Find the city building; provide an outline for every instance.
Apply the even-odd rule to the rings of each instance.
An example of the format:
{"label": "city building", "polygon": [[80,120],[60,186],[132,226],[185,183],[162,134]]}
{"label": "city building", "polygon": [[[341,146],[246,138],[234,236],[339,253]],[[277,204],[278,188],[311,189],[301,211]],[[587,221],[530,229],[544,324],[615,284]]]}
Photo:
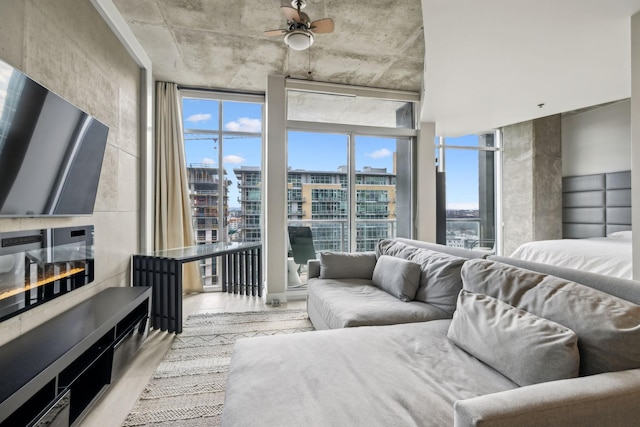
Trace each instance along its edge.
{"label": "city building", "polygon": [[[208,164],[192,164],[187,166],[188,188],[192,211],[192,218],[196,244],[200,245],[218,242],[223,234],[229,220],[228,211],[228,188],[231,183],[228,179],[224,179],[222,198],[220,197],[219,174],[219,169]],[[217,269],[215,264],[209,258],[201,262],[200,267],[204,286],[216,285]],[[221,228],[218,219],[218,210],[223,209],[225,222]]]}
{"label": "city building", "polygon": [[[348,246],[348,191],[346,166],[341,166],[335,171],[288,170],[288,223],[294,225],[306,225],[311,226],[316,250],[327,250],[344,251]],[[389,173],[386,168],[378,168],[364,167],[362,171],[356,171],[356,201],[357,251],[374,250],[377,240],[395,236],[395,173]],[[234,170],[239,185],[240,199],[239,241],[259,241],[261,236],[260,231],[260,185],[261,173],[260,168],[243,166]]]}
{"label": "city building", "polygon": [[240,209],[237,224],[237,238],[233,240],[251,242],[261,240],[261,227],[260,223],[261,211],[261,171],[260,167],[246,166],[239,168],[234,169],[238,184]]}

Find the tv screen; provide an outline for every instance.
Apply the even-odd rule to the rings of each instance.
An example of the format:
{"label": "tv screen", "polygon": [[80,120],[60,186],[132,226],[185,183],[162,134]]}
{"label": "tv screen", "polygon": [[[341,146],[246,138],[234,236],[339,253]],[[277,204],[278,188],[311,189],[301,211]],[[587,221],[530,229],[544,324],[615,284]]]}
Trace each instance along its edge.
{"label": "tv screen", "polygon": [[93,211],[108,132],[108,127],[4,62],[0,61],[0,216],[17,217],[90,215]]}

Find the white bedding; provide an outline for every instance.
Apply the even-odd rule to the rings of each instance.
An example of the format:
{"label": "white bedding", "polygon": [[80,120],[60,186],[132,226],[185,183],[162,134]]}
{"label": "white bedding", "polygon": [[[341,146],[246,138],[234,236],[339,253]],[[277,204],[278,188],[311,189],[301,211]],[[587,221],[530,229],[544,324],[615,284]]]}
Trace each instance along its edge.
{"label": "white bedding", "polygon": [[601,237],[582,239],[547,240],[526,243],[520,246],[511,256],[512,258],[543,263],[626,279],[632,279],[631,231],[612,233],[607,237]]}

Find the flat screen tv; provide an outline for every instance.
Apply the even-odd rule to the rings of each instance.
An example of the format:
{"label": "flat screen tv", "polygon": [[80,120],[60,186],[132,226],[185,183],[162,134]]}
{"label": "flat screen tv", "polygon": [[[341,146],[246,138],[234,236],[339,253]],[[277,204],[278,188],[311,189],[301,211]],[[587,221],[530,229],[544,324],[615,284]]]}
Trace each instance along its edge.
{"label": "flat screen tv", "polygon": [[0,60],[0,217],[70,216],[89,215],[93,212],[108,132],[108,127],[6,63]]}

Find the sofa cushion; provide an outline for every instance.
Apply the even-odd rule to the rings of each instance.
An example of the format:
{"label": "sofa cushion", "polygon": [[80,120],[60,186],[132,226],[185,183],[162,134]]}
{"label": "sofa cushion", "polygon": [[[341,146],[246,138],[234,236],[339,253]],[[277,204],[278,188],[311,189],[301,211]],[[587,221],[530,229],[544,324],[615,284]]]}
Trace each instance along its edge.
{"label": "sofa cushion", "polygon": [[427,321],[437,319],[442,319],[450,317],[441,310],[430,305],[414,301],[404,302],[377,287],[372,284],[371,280],[359,279],[322,279],[317,278],[308,280],[307,291],[307,299],[308,311],[313,322],[316,315],[331,329],[360,326],[387,325]]}
{"label": "sofa cushion", "polygon": [[578,377],[580,358],[577,346],[577,335],[569,329],[559,324],[516,308],[492,297],[462,290],[459,296],[455,313],[447,335],[450,340],[463,349],[498,371],[519,385],[524,386],[549,381]]}
{"label": "sofa cushion", "polygon": [[373,272],[372,283],[376,286],[386,291],[402,301],[410,301],[414,298],[420,282],[421,272],[420,265],[414,262],[400,258],[382,255],[377,261]]}
{"label": "sofa cushion", "polygon": [[640,368],[640,306],[583,285],[573,282],[496,262],[484,260],[470,260],[463,265],[462,274],[464,289],[491,296],[518,308],[558,323],[574,331],[578,336],[578,345],[581,360],[580,374],[585,375]]}
{"label": "sofa cushion", "polygon": [[[453,405],[456,401],[518,388],[513,382],[451,343],[446,337],[450,319],[409,324],[345,329],[249,338],[236,341],[231,361],[224,405],[222,426],[296,426],[315,427],[338,426],[408,426],[437,427],[454,425]],[[403,303],[394,298],[398,303],[406,306],[414,302]]]}
{"label": "sofa cushion", "polygon": [[371,279],[376,263],[376,254],[373,252],[359,252],[353,253],[324,251],[319,253],[320,267],[320,278],[326,279],[354,278],[359,279]]}
{"label": "sofa cushion", "polygon": [[421,265],[421,274],[420,285],[413,300],[424,302],[436,306],[450,315],[454,312],[459,291],[462,289],[461,268],[466,259],[459,257],[438,252],[423,248],[419,248],[397,240],[381,240],[376,247],[377,256],[388,255],[410,260]]}
{"label": "sofa cushion", "polygon": [[417,249],[419,248],[397,240],[391,239],[382,239],[377,243],[375,252],[378,258],[383,255],[386,255],[406,259]]}

